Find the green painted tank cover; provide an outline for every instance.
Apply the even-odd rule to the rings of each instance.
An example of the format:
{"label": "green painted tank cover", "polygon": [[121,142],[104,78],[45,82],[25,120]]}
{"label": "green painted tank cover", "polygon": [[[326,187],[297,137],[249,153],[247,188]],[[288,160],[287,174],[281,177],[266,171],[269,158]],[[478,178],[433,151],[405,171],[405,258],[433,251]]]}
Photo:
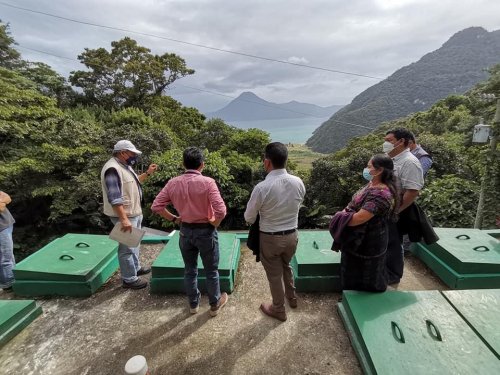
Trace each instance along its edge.
{"label": "green painted tank cover", "polygon": [[[151,290],[152,293],[180,293],[184,292],[184,286],[183,282],[184,274],[184,264],[180,250],[179,243],[179,235],[177,231],[168,242],[152,265]],[[219,262],[219,273],[221,290],[230,293],[233,291],[240,255],[240,241],[235,233],[218,232],[220,257]],[[198,272],[199,290],[206,291],[204,268],[200,257],[198,257]]]}
{"label": "green painted tank cover", "polygon": [[420,243],[413,245],[413,252],[425,263],[452,289],[477,288],[500,288],[500,241],[485,231],[477,229],[442,228],[434,228],[441,239],[436,244],[428,245]]}
{"label": "green painted tank cover", "polygon": [[340,290],[340,253],[331,250],[333,239],[328,231],[300,230],[298,234],[298,243],[296,253],[291,263],[294,272],[295,284],[298,292],[328,292]]}
{"label": "green painted tank cover", "polygon": [[41,314],[42,310],[33,300],[0,300],[0,348],[31,323],[35,318]]}
{"label": "green painted tank cover", "polygon": [[413,374],[500,374],[500,361],[490,350],[448,302],[439,291],[406,292],[394,291],[379,293],[368,293],[345,291],[338,308],[365,374]]}
{"label": "green painted tank cover", "polygon": [[71,234],[66,235],[51,242],[16,265],[14,271],[15,279],[14,290],[16,294],[28,296],[43,295],[53,295],[86,296],[90,295],[108,279],[118,268],[117,252],[118,244],[105,235]]}

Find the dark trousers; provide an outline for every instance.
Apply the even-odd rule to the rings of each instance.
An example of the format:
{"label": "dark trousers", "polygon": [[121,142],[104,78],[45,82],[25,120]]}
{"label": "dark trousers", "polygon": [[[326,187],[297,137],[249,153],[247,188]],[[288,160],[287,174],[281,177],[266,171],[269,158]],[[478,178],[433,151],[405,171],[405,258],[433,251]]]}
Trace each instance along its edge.
{"label": "dark trousers", "polygon": [[390,284],[398,283],[403,276],[404,262],[404,254],[402,244],[402,235],[400,235],[397,227],[397,223],[389,223],[388,227],[389,233],[389,237],[386,256],[386,271],[387,283]]}
{"label": "dark trousers", "polygon": [[206,286],[210,305],[216,305],[220,298],[220,291],[218,267],[219,261],[219,252],[218,233],[214,227],[198,228],[191,228],[182,226],[180,230],[179,244],[185,265],[184,282],[186,292],[191,307],[195,307],[199,304],[200,294],[198,287],[198,270],[197,263],[199,254],[203,264],[206,278]]}

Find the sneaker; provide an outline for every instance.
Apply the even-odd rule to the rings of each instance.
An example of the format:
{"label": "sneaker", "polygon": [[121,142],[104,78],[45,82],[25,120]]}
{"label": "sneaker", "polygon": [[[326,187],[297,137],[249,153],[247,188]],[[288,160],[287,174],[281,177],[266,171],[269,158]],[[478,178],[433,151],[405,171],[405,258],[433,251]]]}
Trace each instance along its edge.
{"label": "sneaker", "polygon": [[197,314],[199,310],[199,304],[195,307],[190,307],[190,313],[193,314]]}
{"label": "sneaker", "polygon": [[13,291],[13,287],[11,285],[10,287],[2,288],[4,292],[11,292]]}
{"label": "sneaker", "polygon": [[136,289],[140,289],[145,288],[148,284],[147,282],[142,280],[143,279],[138,278],[136,281],[128,283],[128,282],[123,281],[122,286],[123,288]]}
{"label": "sneaker", "polygon": [[195,307],[191,307],[190,305],[190,312],[191,314],[195,314],[198,313],[199,309],[200,302],[201,298],[201,294],[199,291],[198,296],[198,303]]}
{"label": "sneaker", "polygon": [[279,320],[283,322],[287,320],[287,317],[285,312],[275,312],[271,304],[266,304],[262,303],[260,306],[260,310],[265,314],[271,317]]}
{"label": "sneaker", "polygon": [[137,276],[145,275],[150,273],[151,272],[151,268],[146,268],[142,267],[138,270],[137,271]]}
{"label": "sneaker", "polygon": [[224,307],[228,300],[228,296],[226,292],[225,292],[223,293],[222,293],[220,298],[217,304],[213,306],[211,306],[210,311],[210,315],[213,317],[215,317],[223,307]]}

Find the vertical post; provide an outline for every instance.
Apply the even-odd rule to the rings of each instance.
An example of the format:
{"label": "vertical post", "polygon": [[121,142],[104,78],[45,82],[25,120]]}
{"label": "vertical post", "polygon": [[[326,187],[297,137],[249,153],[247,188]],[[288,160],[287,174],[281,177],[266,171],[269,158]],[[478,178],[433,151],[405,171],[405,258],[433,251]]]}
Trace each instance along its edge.
{"label": "vertical post", "polygon": [[481,180],[481,185],[480,192],[476,214],[474,225],[474,228],[478,229],[482,229],[483,215],[484,203],[487,183],[490,177],[489,174],[492,165],[496,165],[495,163],[495,159],[497,144],[497,135],[500,130],[500,97],[497,98],[496,109],[490,140],[489,151],[487,158],[492,160],[487,160],[484,174]]}

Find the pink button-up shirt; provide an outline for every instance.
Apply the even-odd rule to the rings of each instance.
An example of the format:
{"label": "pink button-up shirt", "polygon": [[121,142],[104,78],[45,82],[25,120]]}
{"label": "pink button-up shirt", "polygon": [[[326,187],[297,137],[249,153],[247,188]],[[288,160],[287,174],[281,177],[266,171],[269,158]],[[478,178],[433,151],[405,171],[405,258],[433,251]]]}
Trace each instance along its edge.
{"label": "pink button-up shirt", "polygon": [[226,214],[226,207],[215,182],[212,178],[204,176],[197,170],[187,170],[184,174],[169,180],[165,186],[157,196],[152,205],[152,211],[158,213],[164,210],[167,205],[172,204],[178,212],[181,217],[183,222],[190,223],[206,223],[213,217],[217,220],[222,220]]}

